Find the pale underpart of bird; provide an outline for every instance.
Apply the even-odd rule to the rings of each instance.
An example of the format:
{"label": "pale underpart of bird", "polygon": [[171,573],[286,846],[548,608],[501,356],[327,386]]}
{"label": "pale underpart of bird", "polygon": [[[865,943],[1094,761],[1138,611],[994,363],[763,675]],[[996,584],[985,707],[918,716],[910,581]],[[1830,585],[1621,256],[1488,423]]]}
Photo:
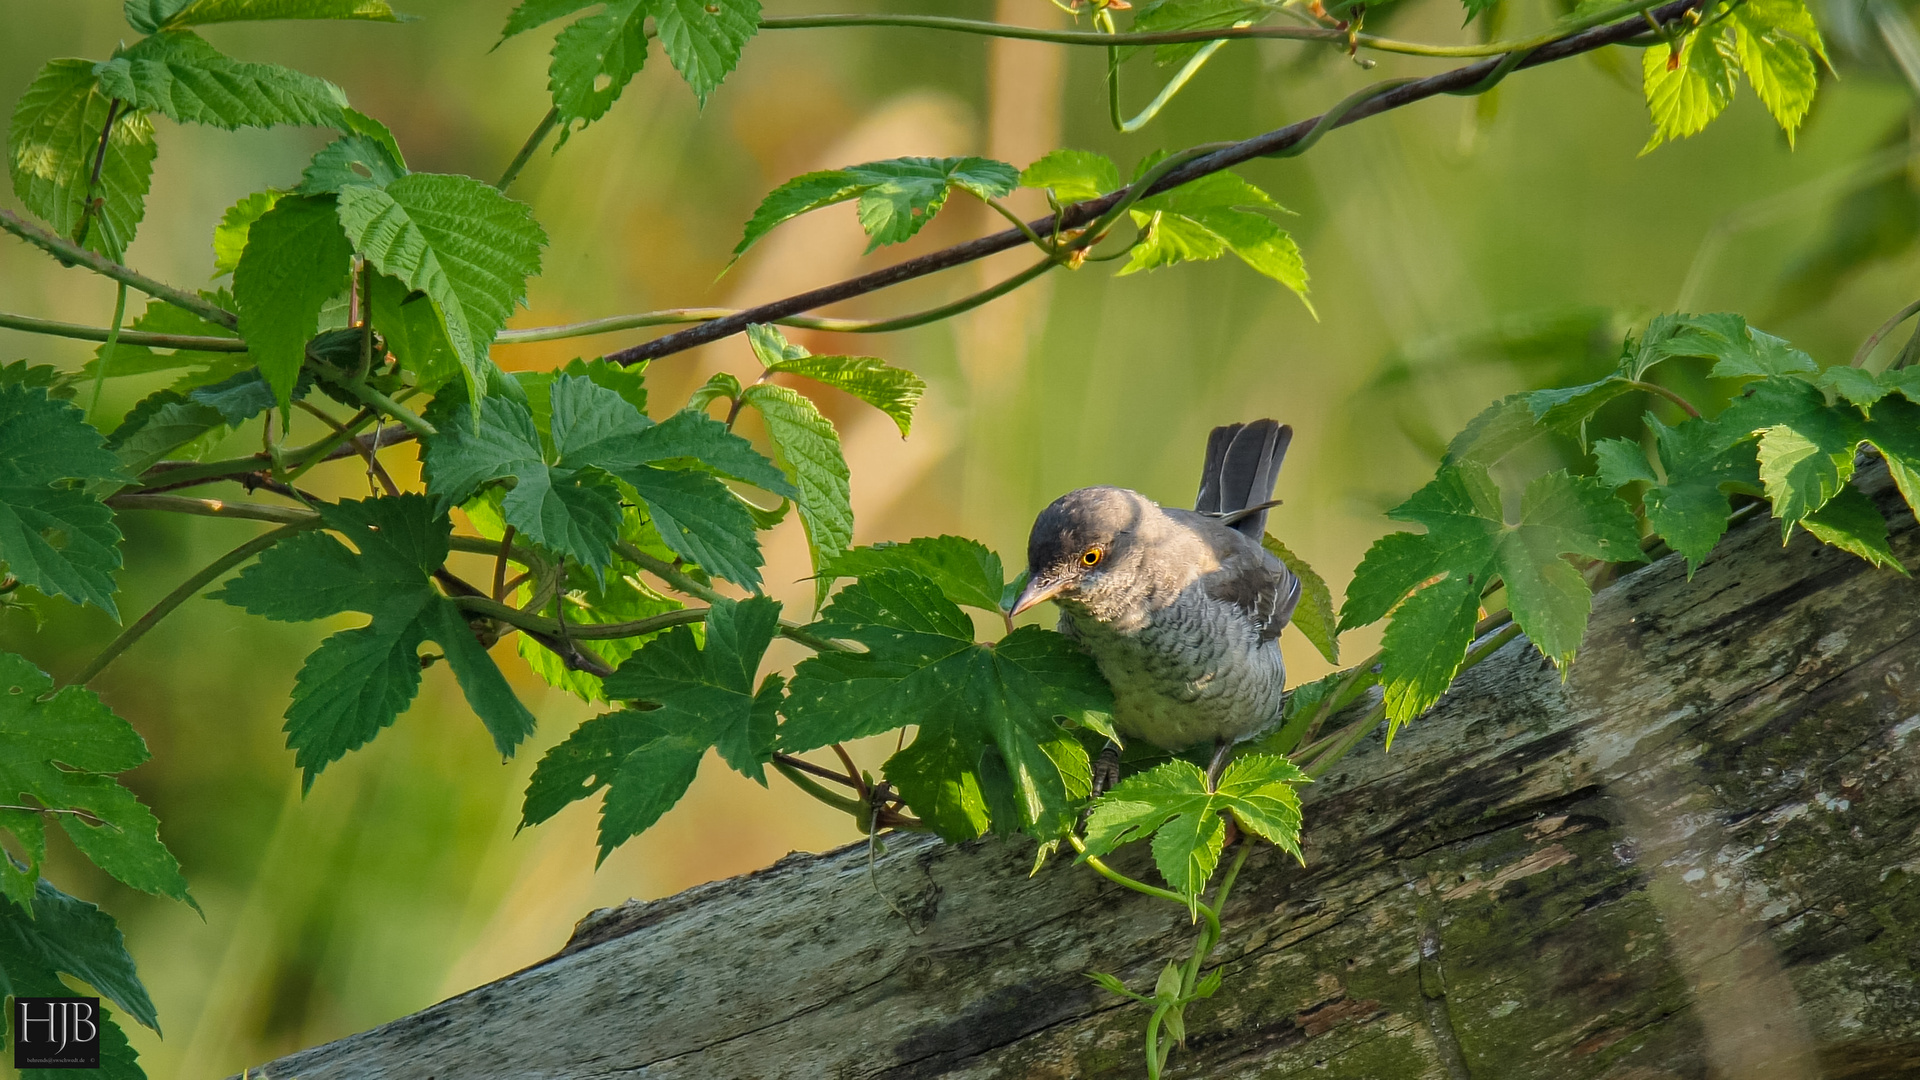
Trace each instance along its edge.
{"label": "pale underpart of bird", "polygon": [[1290,427],[1265,419],[1212,430],[1195,510],[1167,509],[1133,490],[1107,486],[1080,488],[1057,499],[1038,516],[1029,538],[1029,582],[1012,610],[1015,615],[1049,599],[1062,610],[1058,628],[1091,655],[1115,692],[1114,726],[1121,735],[1176,752],[1206,741],[1218,746],[1209,780],[1216,780],[1235,744],[1265,731],[1280,720],[1286,675],[1277,639],[1299,602],[1301,582],[1260,543],[1275,482],[1292,434]]}

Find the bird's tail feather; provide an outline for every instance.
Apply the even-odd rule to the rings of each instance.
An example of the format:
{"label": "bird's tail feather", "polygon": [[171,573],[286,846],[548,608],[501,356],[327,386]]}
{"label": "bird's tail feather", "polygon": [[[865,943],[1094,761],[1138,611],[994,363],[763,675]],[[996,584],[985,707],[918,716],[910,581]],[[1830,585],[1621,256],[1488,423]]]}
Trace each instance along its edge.
{"label": "bird's tail feather", "polygon": [[[1217,515],[1235,515],[1270,501],[1293,430],[1268,418],[1246,423],[1216,427],[1210,435],[1196,510]],[[1229,526],[1256,540],[1263,536],[1267,513],[1264,508],[1240,515]]]}

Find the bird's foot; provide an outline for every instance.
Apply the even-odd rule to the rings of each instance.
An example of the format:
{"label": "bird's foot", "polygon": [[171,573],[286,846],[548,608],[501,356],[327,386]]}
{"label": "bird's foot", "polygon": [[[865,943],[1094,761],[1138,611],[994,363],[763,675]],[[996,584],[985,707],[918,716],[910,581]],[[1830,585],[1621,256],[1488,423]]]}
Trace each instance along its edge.
{"label": "bird's foot", "polygon": [[1223,740],[1217,744],[1216,751],[1205,774],[1206,790],[1211,793],[1217,789],[1219,779],[1233,754],[1234,743]]}
{"label": "bird's foot", "polygon": [[1120,779],[1120,748],[1110,741],[1103,749],[1094,762],[1092,768],[1092,778],[1091,797],[1096,798],[1114,787]]}

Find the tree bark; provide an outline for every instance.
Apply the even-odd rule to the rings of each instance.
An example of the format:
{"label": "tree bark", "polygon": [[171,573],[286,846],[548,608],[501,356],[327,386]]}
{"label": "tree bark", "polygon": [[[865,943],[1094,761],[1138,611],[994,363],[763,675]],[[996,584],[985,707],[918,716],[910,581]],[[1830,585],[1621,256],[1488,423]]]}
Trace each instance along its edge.
{"label": "tree bark", "polygon": [[[1565,679],[1521,638],[1464,676],[1433,712],[1403,730],[1387,754],[1376,736],[1306,793],[1305,869],[1270,847],[1253,853],[1225,914],[1224,989],[1189,1008],[1187,1046],[1172,1053],[1169,1076],[1377,1078],[1920,1078],[1920,584],[1797,534],[1783,548],[1775,522],[1736,528],[1690,581],[1678,556],[1635,571],[1599,594],[1583,651]],[[1031,843],[891,838],[870,881],[866,845],[787,859],[760,873],[588,915],[558,956],[378,1029],[286,1057],[252,1073],[277,1080],[551,1078],[1141,1077],[1145,1008],[1100,990],[1084,972],[1109,971],[1146,993],[1166,960],[1186,955],[1195,930],[1175,906],[1125,891],[1060,858],[1031,876]],[[1892,518],[1894,548],[1908,568],[1920,566],[1920,530],[1877,464],[1856,480]],[[1153,877],[1137,844],[1116,861],[1131,874]]]}

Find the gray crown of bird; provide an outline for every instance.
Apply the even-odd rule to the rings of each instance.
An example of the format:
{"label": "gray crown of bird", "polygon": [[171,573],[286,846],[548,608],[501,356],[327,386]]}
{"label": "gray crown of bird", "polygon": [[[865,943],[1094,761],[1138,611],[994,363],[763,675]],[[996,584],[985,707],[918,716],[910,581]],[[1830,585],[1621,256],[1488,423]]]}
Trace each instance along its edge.
{"label": "gray crown of bird", "polygon": [[1210,436],[1195,509],[1169,509],[1129,489],[1101,485],[1068,492],[1043,510],[1034,523],[1028,547],[1029,582],[1013,608],[1014,615],[1050,599],[1062,610],[1058,630],[1072,638],[1093,658],[1115,693],[1114,727],[1121,735],[1176,752],[1206,741],[1217,746],[1208,781],[1216,780],[1235,744],[1264,732],[1281,718],[1286,673],[1277,640],[1301,597],[1300,581],[1261,544],[1275,483],[1292,435],[1291,427],[1264,419],[1214,428]]}

